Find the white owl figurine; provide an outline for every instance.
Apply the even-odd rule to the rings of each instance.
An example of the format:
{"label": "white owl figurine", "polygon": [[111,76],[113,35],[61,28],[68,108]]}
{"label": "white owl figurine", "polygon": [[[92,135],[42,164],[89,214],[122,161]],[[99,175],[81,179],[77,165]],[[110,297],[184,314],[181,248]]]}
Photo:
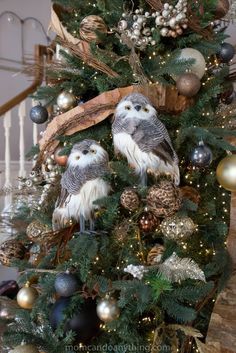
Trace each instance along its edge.
{"label": "white owl figurine", "polygon": [[140,177],[140,183],[145,186],[147,183],[147,172],[157,177],[161,174],[166,174],[171,176],[177,186],[180,180],[179,174],[178,159],[177,155],[173,147],[167,130],[162,122],[158,119],[157,112],[148,99],[141,94],[135,93],[123,98],[118,105],[115,112],[112,128],[113,140],[115,151],[126,157],[129,163]]}
{"label": "white owl figurine", "polygon": [[103,178],[109,171],[108,166],[109,158],[107,152],[101,147],[99,143],[94,140],[86,139],[74,145],[69,156],[66,170],[62,176],[61,183],[61,193],[53,213],[53,229],[57,230],[65,227],[66,222],[70,219],[80,223],[80,232],[86,231],[86,221],[89,221],[90,225],[90,230],[94,231],[94,213],[99,207],[94,204],[95,201],[108,195],[111,188],[108,182]]}

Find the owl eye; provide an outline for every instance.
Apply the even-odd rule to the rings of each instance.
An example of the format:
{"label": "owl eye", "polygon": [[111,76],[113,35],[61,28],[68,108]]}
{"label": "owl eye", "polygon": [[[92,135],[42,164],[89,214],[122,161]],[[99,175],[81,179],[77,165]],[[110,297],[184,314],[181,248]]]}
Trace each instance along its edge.
{"label": "owl eye", "polygon": [[131,106],[130,105],[126,105],[125,108],[127,110],[131,110]]}
{"label": "owl eye", "polygon": [[94,149],[90,149],[90,152],[94,154],[96,154],[98,152]]}
{"label": "owl eye", "polygon": [[145,107],[146,108],[143,108],[144,111],[148,113],[149,111],[149,109]]}
{"label": "owl eye", "polygon": [[76,160],[79,160],[80,158],[79,154],[77,157],[76,155]]}

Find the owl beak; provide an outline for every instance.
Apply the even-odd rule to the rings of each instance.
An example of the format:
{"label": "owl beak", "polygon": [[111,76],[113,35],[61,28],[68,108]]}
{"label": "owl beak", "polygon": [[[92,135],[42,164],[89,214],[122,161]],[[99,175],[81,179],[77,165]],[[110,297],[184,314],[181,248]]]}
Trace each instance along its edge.
{"label": "owl beak", "polygon": [[141,105],[136,105],[135,108],[135,110],[140,111],[141,109]]}
{"label": "owl beak", "polygon": [[84,150],[81,152],[85,155],[88,154],[89,151],[88,150]]}

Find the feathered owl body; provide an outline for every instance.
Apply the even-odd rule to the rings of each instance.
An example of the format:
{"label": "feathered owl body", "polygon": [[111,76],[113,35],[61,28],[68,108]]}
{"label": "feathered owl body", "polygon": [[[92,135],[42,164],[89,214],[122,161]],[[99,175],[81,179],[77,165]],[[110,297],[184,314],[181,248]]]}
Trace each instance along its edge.
{"label": "feathered owl body", "polygon": [[79,222],[82,231],[86,220],[92,222],[94,217],[94,213],[98,206],[94,204],[95,201],[103,197],[107,196],[110,190],[110,186],[108,182],[104,180],[105,174],[109,172],[108,165],[108,154],[96,141],[87,139],[77,144],[73,147],[68,160],[68,166],[61,180],[61,194],[57,202],[53,215],[53,228],[56,230],[64,227],[69,218]]}
{"label": "feathered owl body", "polygon": [[164,125],[157,117],[157,112],[146,97],[140,94],[131,94],[122,99],[118,105],[115,114],[115,118],[112,127],[113,139],[115,150],[127,158],[129,164],[135,168],[136,173],[142,177],[144,175],[149,172],[156,176],[160,174],[167,174],[171,175],[176,184],[179,184],[179,176],[178,157],[173,147],[168,133]]}

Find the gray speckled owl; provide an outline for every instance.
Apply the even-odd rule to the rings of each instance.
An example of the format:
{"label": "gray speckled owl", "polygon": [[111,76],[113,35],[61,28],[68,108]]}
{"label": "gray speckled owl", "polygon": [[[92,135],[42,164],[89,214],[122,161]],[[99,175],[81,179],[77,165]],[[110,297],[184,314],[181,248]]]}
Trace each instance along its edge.
{"label": "gray speckled owl", "polygon": [[68,165],[66,170],[62,176],[61,183],[61,194],[56,204],[56,207],[53,214],[53,229],[56,230],[63,228],[68,219],[72,219],[80,223],[80,230],[81,232],[85,230],[85,222],[90,220],[90,230],[94,230],[94,211],[99,208],[93,202],[108,195],[110,188],[109,183],[103,179],[104,175],[108,172],[108,163],[109,161],[107,152],[94,140],[86,139],[76,144],[72,148],[68,161]]}
{"label": "gray speckled owl", "polygon": [[148,99],[141,94],[135,93],[127,96],[122,99],[116,108],[114,120],[112,128],[113,139],[115,150],[127,158],[129,164],[134,167],[137,174],[140,175],[141,184],[147,185],[147,172],[157,176],[161,174],[167,174],[171,176],[177,186],[179,183],[179,176],[178,157],[173,147],[168,133],[163,123],[157,118],[157,112]]}

